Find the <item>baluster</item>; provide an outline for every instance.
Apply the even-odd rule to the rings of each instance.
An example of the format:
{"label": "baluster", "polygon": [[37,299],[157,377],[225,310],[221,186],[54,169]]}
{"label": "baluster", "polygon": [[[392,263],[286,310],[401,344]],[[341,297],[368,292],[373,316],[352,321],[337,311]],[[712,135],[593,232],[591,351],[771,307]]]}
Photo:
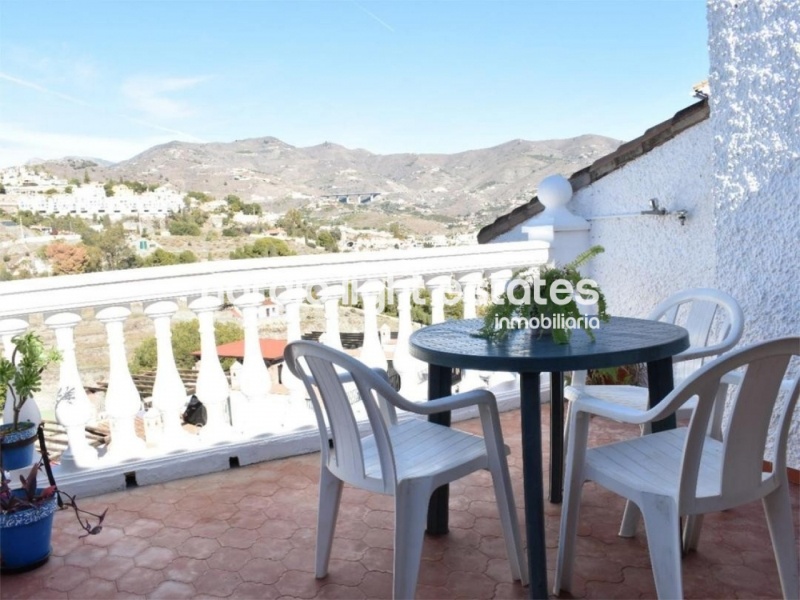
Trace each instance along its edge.
{"label": "baluster", "polygon": [[[283,306],[287,325],[287,331],[286,338],[288,343],[301,339],[300,306],[305,298],[306,292],[301,288],[290,288],[279,294],[278,299]],[[301,412],[304,417],[306,412],[306,391],[303,382],[292,374],[285,366],[281,371],[281,383],[289,390],[292,404],[298,409],[302,408]]]}
{"label": "baluster", "polygon": [[[468,319],[476,318],[477,314],[476,306],[478,289],[483,281],[483,273],[479,271],[465,273],[459,277],[458,281],[461,287],[464,311],[463,318]],[[459,391],[465,391],[481,387],[485,385],[478,372],[474,370],[462,370],[461,381],[459,385]]]}
{"label": "baluster", "polygon": [[111,435],[108,456],[111,460],[120,460],[141,456],[146,448],[144,441],[136,435],[135,420],[142,404],[141,398],[131,375],[127,361],[124,336],[124,322],[132,312],[126,307],[117,306],[103,309],[97,313],[96,318],[105,325],[107,335],[109,355],[109,367],[108,386],[105,397],[105,411],[108,415]]}
{"label": "baluster", "polygon": [[163,428],[163,445],[168,448],[183,447],[188,444],[190,435],[182,429],[181,415],[187,399],[187,392],[176,366],[171,341],[171,319],[178,309],[177,303],[170,301],[159,301],[145,308],[145,314],[152,319],[155,330],[157,353],[157,366],[152,397],[152,406],[161,413]]}
{"label": "baluster", "polygon": [[270,375],[264,361],[261,349],[258,327],[258,310],[265,300],[262,293],[247,293],[238,298],[233,302],[242,312],[244,335],[244,356],[239,377],[239,383],[240,389],[249,403],[266,401],[272,384]]}
{"label": "baluster", "polygon": [[201,358],[196,387],[196,395],[206,408],[207,412],[207,423],[201,430],[200,434],[203,439],[213,441],[230,438],[232,432],[227,408],[230,391],[228,381],[219,359],[215,337],[214,314],[221,307],[222,303],[220,299],[214,296],[204,296],[195,299],[188,307],[197,314],[198,318],[201,341]]}
{"label": "baluster", "polygon": [[[513,273],[511,269],[500,269],[489,274],[490,286],[490,302],[499,302],[502,295],[511,279]],[[508,372],[491,372],[488,376],[487,386],[491,387],[498,386],[505,383],[516,380],[516,375]]]}
{"label": "baluster", "polygon": [[422,280],[418,277],[411,277],[394,282],[393,288],[397,295],[398,321],[398,334],[393,357],[393,366],[400,376],[401,380],[401,386],[400,393],[410,399],[426,399],[426,392],[425,375],[427,368],[425,363],[411,356],[409,352],[409,339],[413,330],[411,315],[411,305],[412,292],[422,286]]}
{"label": "baluster", "polygon": [[426,285],[431,289],[431,320],[432,324],[442,323],[445,319],[444,307],[445,305],[445,293],[451,288],[452,278],[450,274],[435,276],[427,280]]}
{"label": "baluster", "polygon": [[358,291],[362,298],[364,314],[364,342],[359,356],[360,360],[370,367],[387,369],[388,364],[380,340],[377,323],[379,296],[384,293],[385,287],[384,282],[377,280],[369,280],[360,286]]}
{"label": "baluster", "polygon": [[97,451],[89,445],[85,432],[85,427],[92,415],[92,408],[81,381],[76,360],[74,338],[74,327],[83,319],[75,313],[58,313],[48,318],[44,323],[55,332],[57,346],[61,354],[59,377],[59,386],[55,408],[55,414],[58,422],[66,428],[68,446],[61,458],[61,466],[68,470],[88,468],[96,464],[98,458]]}
{"label": "baluster", "polygon": [[[2,342],[4,350],[4,354],[7,359],[11,360],[13,354],[14,346],[12,341],[14,337],[25,332],[28,327],[28,323],[21,319],[5,319],[0,322],[0,338]],[[20,421],[29,421],[38,425],[41,421],[41,415],[35,399],[30,397],[20,411]],[[13,398],[8,390],[6,392],[6,401],[3,413],[3,423],[11,423],[13,420]]]}
{"label": "baluster", "polygon": [[231,367],[232,382],[236,371],[236,389],[230,392],[230,404],[231,420],[234,430],[244,435],[254,435],[263,430],[263,419],[258,411],[264,411],[272,384],[271,376],[263,359],[258,328],[258,312],[264,301],[264,295],[255,291],[241,295],[234,300],[234,304],[239,310],[242,316],[242,324],[244,332],[243,357],[238,368]]}
{"label": "baluster", "polygon": [[319,294],[319,298],[323,301],[326,323],[326,328],[323,341],[326,345],[339,350],[343,350],[341,339],[339,324],[339,305],[344,293],[344,286],[340,285],[332,285],[322,289]]}

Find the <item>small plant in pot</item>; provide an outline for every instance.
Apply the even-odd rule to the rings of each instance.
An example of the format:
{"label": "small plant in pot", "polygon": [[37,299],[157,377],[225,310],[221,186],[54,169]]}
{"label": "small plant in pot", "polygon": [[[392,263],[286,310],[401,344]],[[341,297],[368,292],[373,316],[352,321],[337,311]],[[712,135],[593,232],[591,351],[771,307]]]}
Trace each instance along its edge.
{"label": "small plant in pot", "polygon": [[[58,507],[73,509],[81,527],[85,532],[81,537],[100,534],[106,511],[98,515],[78,508],[75,497],[57,489],[49,464],[44,446],[41,424],[38,429],[44,460],[35,463],[26,476],[20,475],[21,486],[15,490],[10,488],[10,481],[3,471],[0,483],[0,571],[4,574],[24,572],[43,565],[48,560],[51,549],[50,545],[54,515]],[[43,464],[51,485],[43,488],[37,486],[37,476]],[[87,517],[97,518],[96,524],[92,524]]]}
{"label": "small plant in pot", "polygon": [[[543,267],[540,272],[525,270],[515,272],[505,291],[489,306],[484,315],[484,323],[477,335],[490,340],[500,340],[506,337],[511,330],[524,328],[535,329],[538,337],[550,335],[555,343],[568,344],[574,329],[582,329],[594,340],[591,324],[594,317],[599,322],[609,322],[605,298],[596,282],[586,278],[580,273],[579,268],[604,250],[602,246],[593,246],[565,266]],[[591,316],[582,314],[580,304],[596,304],[596,314]]]}
{"label": "small plant in pot", "polygon": [[33,446],[36,436],[36,423],[29,420],[20,420],[23,409],[34,393],[40,391],[42,382],[42,372],[50,364],[61,359],[58,350],[46,348],[38,334],[30,332],[13,338],[14,349],[11,358],[0,357],[0,392],[12,406],[13,422],[0,425],[0,465],[5,470],[24,468],[33,462]]}

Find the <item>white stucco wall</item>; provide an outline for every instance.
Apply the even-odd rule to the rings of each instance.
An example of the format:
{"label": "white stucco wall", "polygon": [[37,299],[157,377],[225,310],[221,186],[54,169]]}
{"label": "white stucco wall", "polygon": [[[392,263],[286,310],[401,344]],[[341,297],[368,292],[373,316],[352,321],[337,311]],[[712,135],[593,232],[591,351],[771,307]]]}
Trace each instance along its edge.
{"label": "white stucco wall", "polygon": [[[708,0],[711,104],[711,124],[713,136],[713,171],[716,175],[711,193],[715,208],[717,271],[717,286],[729,292],[741,302],[747,319],[744,342],[752,342],[780,336],[800,334],[800,97],[800,0]],[[789,464],[800,469],[800,419],[796,410],[790,437]]]}
{"label": "white stucco wall", "polygon": [[[688,287],[714,286],[714,209],[711,197],[712,135],[709,121],[703,121],[638,159],[575,193],[568,207],[572,212],[590,220],[590,243],[604,245],[605,253],[595,258],[586,269],[600,284],[607,297],[611,314],[624,316],[645,317],[655,305],[668,295]],[[640,215],[641,211],[649,209],[650,198],[657,198],[662,206],[671,211],[685,208],[689,216],[683,226],[674,214],[663,216]],[[522,228],[535,223],[535,217],[494,240],[507,241],[528,239]],[[615,215],[624,215],[617,218],[605,218]]]}
{"label": "white stucco wall", "polygon": [[[710,197],[711,133],[708,121],[703,121],[633,162],[577,192],[568,207],[591,222],[591,243],[603,245],[606,252],[593,260],[590,271],[606,294],[611,314],[644,317],[666,296],[689,287],[711,286],[714,282],[714,242],[713,207]],[[657,198],[661,206],[669,211],[688,210],[688,216],[683,226],[674,213],[663,216],[641,215],[641,211],[648,210],[650,198]],[[617,218],[601,218],[607,215],[636,215]]]}

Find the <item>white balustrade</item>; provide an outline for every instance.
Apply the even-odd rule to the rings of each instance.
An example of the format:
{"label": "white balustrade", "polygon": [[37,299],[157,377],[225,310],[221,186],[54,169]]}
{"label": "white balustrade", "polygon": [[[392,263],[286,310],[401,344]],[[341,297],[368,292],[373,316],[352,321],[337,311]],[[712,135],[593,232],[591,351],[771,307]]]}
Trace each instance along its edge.
{"label": "white balustrade", "polygon": [[373,368],[387,369],[388,364],[380,340],[377,322],[378,306],[381,299],[381,295],[385,293],[385,286],[382,280],[370,279],[357,288],[362,299],[364,316],[364,340],[359,357],[362,362]]}
{"label": "white balustrade", "polygon": [[74,328],[83,319],[76,313],[58,313],[48,318],[44,323],[55,332],[57,347],[61,354],[61,360],[59,364],[59,384],[55,408],[55,414],[59,423],[65,427],[69,445],[61,458],[61,465],[66,469],[81,469],[93,467],[97,461],[97,451],[89,445],[84,429],[92,417],[92,408],[83,386],[77,366],[74,339]]}
{"label": "white balustrade", "polygon": [[[403,394],[419,400],[425,400],[427,365],[410,356],[407,343],[413,329],[411,317],[412,293],[428,280],[436,322],[443,318],[445,294],[455,273],[464,291],[465,317],[474,316],[481,272],[493,274],[494,287],[502,289],[514,269],[546,264],[549,256],[547,243],[517,242],[479,246],[302,256],[215,262],[7,282],[0,284],[0,336],[7,354],[11,336],[28,325],[20,318],[58,313],[46,322],[53,329],[66,357],[60,366],[60,389],[75,388],[78,401],[60,401],[57,417],[68,429],[70,447],[58,481],[64,486],[79,482],[94,493],[119,489],[133,472],[139,484],[227,468],[236,456],[240,465],[296,452],[315,450],[317,442],[312,416],[305,402],[294,404],[288,395],[271,394],[272,383],[259,344],[258,315],[266,294],[282,302],[286,316],[288,341],[300,338],[300,309],[306,290],[315,285],[325,309],[325,342],[337,348],[340,344],[339,299],[349,289],[361,296],[364,307],[364,345],[360,355],[370,366],[387,368],[377,326],[378,307],[387,284],[397,295],[399,322],[393,357],[394,366],[402,378]],[[62,314],[94,307],[112,307],[98,310],[96,318],[107,330],[110,364],[105,412],[113,428],[108,452],[98,459],[86,442],[84,428],[92,413],[81,384],[71,334],[80,317]],[[120,450],[134,444],[131,421],[140,401],[127,368],[123,325],[129,314],[143,305],[155,325],[158,363],[153,392],[153,408],[143,415],[148,450],[127,453],[131,460],[121,460]],[[197,298],[190,306],[200,320],[202,361],[198,371],[197,394],[208,410],[208,424],[200,436],[189,436],[180,425],[180,415],[187,398],[172,352],[170,325],[180,298]],[[245,350],[240,372],[241,391],[228,391],[216,352],[213,325],[223,293],[236,300],[245,333]],[[208,434],[220,422],[227,424],[225,395],[229,392],[233,424],[228,438],[214,441]],[[278,298],[278,289],[296,289],[297,298]],[[96,461],[93,469],[75,468]],[[284,384],[293,389],[286,370]],[[173,453],[176,445],[184,451]],[[16,321],[17,331],[8,322]]]}
{"label": "white balustrade", "polygon": [[108,416],[111,439],[108,452],[109,459],[120,461],[142,456],[146,449],[144,441],[136,435],[135,420],[142,406],[142,400],[129,370],[125,346],[124,323],[132,312],[127,307],[115,306],[103,309],[96,314],[96,319],[105,325],[107,336],[109,355],[109,365],[108,386],[105,398],[105,412]]}
{"label": "white balustrade", "polygon": [[203,438],[212,441],[229,439],[232,435],[228,406],[230,391],[228,381],[219,359],[215,334],[214,315],[223,304],[217,296],[201,296],[190,303],[189,308],[197,314],[201,341],[201,357],[196,386],[196,395],[207,410],[207,421],[200,433]]}
{"label": "white balustrade", "polygon": [[185,447],[190,441],[190,435],[182,429],[181,415],[187,400],[187,392],[176,365],[171,340],[171,319],[178,310],[178,303],[171,301],[162,301],[149,305],[145,310],[145,314],[152,319],[155,330],[157,353],[157,364],[152,396],[152,406],[160,412],[163,425],[163,434],[162,443],[165,447],[174,448]]}

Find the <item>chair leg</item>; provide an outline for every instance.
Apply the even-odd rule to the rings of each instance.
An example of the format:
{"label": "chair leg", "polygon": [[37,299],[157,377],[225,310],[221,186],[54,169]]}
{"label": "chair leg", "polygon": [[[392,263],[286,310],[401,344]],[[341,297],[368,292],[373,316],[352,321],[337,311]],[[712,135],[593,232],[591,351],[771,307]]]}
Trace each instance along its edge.
{"label": "chair leg", "polygon": [[798,572],[798,553],[793,531],[792,514],[791,504],[787,482],[785,481],[770,494],[763,498],[763,502],[780,578],[781,586],[784,598],[800,598],[800,576]]}
{"label": "chair leg", "polygon": [[343,485],[342,481],[333,475],[324,465],[321,470],[317,532],[315,576],[321,579],[327,575],[337,517]]}
{"label": "chair leg", "polygon": [[686,517],[686,522],[684,526],[683,537],[683,552],[684,554],[697,549],[699,542],[703,521],[704,514],[698,514],[694,515],[690,515]]}
{"label": "chair leg", "polygon": [[499,455],[492,453],[489,458],[490,465],[498,509],[513,579],[519,581],[524,585],[528,584],[527,561],[523,550],[522,533],[518,520],[513,495],[513,490],[504,453]]}
{"label": "chair leg", "polygon": [[565,486],[562,507],[559,540],[553,590],[554,595],[559,595],[562,590],[569,591],[571,586],[575,555],[575,549],[579,519],[582,488],[585,480],[584,475],[584,463],[588,433],[589,414],[578,413],[572,426],[575,430],[572,434],[570,444],[567,448]]}
{"label": "chair leg", "polygon": [[679,528],[679,516],[676,504],[671,498],[649,494],[645,494],[642,498],[640,507],[643,514],[650,556],[658,598],[663,599],[683,598],[681,566],[681,544]]}
{"label": "chair leg", "polygon": [[630,538],[635,536],[637,527],[641,512],[638,506],[634,503],[627,500],[618,535],[625,538]]}
{"label": "chair leg", "polygon": [[393,596],[395,600],[414,598],[418,577],[427,516],[427,509],[430,496],[432,491],[429,485],[405,481],[397,486],[395,498],[395,530],[394,553]]}

